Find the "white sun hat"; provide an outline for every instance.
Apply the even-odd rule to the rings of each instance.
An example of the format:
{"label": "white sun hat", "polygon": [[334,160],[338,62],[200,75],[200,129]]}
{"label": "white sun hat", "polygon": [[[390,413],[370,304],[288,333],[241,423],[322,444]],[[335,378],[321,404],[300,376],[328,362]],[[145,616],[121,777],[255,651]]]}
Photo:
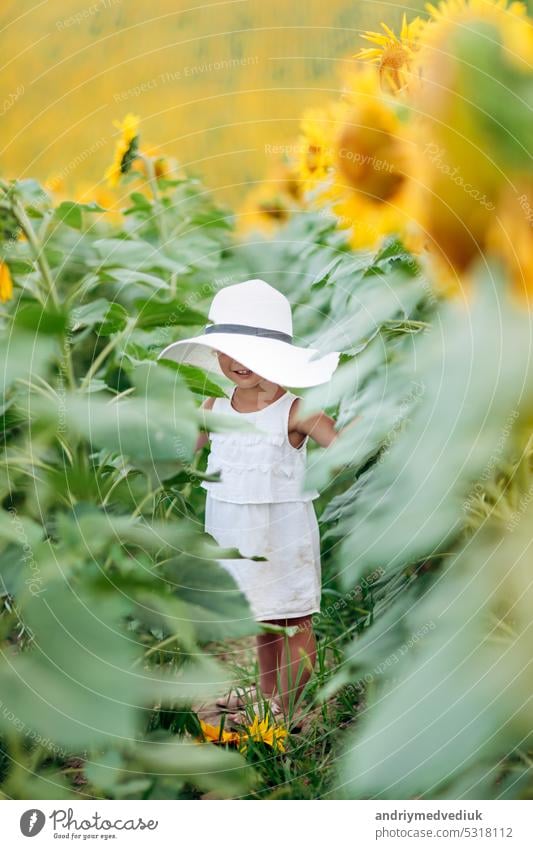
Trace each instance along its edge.
{"label": "white sun hat", "polygon": [[161,352],[159,359],[164,358],[199,367],[219,375],[223,375],[214,351],[223,352],[265,379],[283,386],[308,387],[328,382],[339,363],[339,352],[331,352],[321,356],[319,350],[296,346],[293,342],[292,316],[290,303],[284,295],[261,279],[253,279],[223,288],[213,297],[208,316],[210,323],[201,335],[172,343]]}

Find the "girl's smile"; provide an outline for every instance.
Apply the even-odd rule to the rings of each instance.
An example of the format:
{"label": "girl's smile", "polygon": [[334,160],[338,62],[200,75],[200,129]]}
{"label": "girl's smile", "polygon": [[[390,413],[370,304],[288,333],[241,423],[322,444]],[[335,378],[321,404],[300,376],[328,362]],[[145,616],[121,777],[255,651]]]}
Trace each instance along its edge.
{"label": "girl's smile", "polygon": [[225,375],[231,379],[235,383],[240,386],[247,387],[258,385],[261,380],[261,377],[238,361],[227,355],[221,352],[217,352],[217,355],[221,369]]}

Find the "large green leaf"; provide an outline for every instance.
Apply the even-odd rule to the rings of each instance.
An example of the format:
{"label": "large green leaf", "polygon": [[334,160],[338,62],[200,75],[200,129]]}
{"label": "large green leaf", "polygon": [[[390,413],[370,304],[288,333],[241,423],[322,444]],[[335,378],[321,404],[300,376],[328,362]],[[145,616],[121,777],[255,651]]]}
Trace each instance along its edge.
{"label": "large green leaf", "polygon": [[[343,579],[348,586],[368,569],[383,566],[390,570],[437,550],[461,529],[462,504],[468,489],[498,448],[502,433],[509,432],[521,408],[530,403],[533,390],[533,364],[526,356],[531,330],[531,317],[510,304],[503,290],[484,276],[479,276],[475,302],[468,313],[461,307],[451,304],[443,311],[441,327],[416,342],[415,357],[419,365],[417,379],[423,389],[408,426],[391,440],[387,451],[359,497],[355,524],[342,543]],[[348,445],[354,438],[355,427],[349,431]]]}
{"label": "large green leaf", "polygon": [[[32,648],[22,656],[11,653],[4,654],[5,663],[0,667],[0,681],[6,696],[3,704],[26,725],[54,741],[76,749],[99,742],[127,742],[136,738],[142,727],[142,708],[154,703],[189,703],[213,694],[226,685],[228,677],[215,661],[203,657],[175,672],[170,669],[151,670],[138,666],[140,648],[132,635],[126,636],[118,618],[125,608],[124,600],[108,598],[105,603],[92,593],[82,592],[58,581],[46,585],[39,594],[29,595],[22,606],[24,621],[33,633]],[[5,712],[0,723],[9,728]]]}
{"label": "large green leaf", "polygon": [[219,795],[229,797],[246,793],[254,783],[254,773],[238,753],[223,750],[211,745],[174,740],[172,741],[148,741],[137,746],[133,754],[133,764],[138,770],[171,779],[174,787],[186,781],[190,781],[206,790],[214,790]]}
{"label": "large green leaf", "polygon": [[160,359],[160,364],[176,371],[185,382],[188,387],[191,391],[206,397],[227,397],[225,391],[217,384],[210,380],[202,369],[189,365],[166,359]]}
{"label": "large green leaf", "polygon": [[120,268],[106,268],[103,278],[112,280],[122,284],[126,287],[139,284],[143,285],[155,290],[163,290],[168,289],[168,283],[162,278],[154,274],[118,267]]}
{"label": "large green leaf", "polygon": [[[74,515],[61,514],[56,521],[56,532],[62,542],[62,558],[81,561],[91,559],[96,565],[112,548],[123,547],[128,553],[127,559],[116,558],[112,574],[86,566],[85,573],[95,593],[113,596],[118,590],[135,605],[135,615],[146,622],[158,622],[167,634],[176,634],[183,643],[190,644],[194,634],[203,640],[241,636],[257,632],[257,624],[253,618],[248,603],[230,575],[214,558],[239,558],[238,550],[219,548],[209,536],[204,534],[202,528],[184,520],[174,520],[172,524],[116,516],[99,511],[89,505],[78,505]],[[153,556],[153,561],[145,562],[147,554]],[[155,559],[165,557],[161,566]]]}
{"label": "large green leaf", "polygon": [[[474,546],[469,542],[441,576],[439,582],[420,604],[405,612],[405,627],[397,644],[389,640],[383,664],[386,685],[375,689],[361,726],[346,742],[340,769],[346,794],[354,797],[403,798],[446,795],[457,798],[452,792],[476,764],[494,764],[517,746],[528,746],[533,734],[529,706],[531,698],[530,673],[532,641],[531,526],[533,511],[528,509],[519,533],[503,535],[488,527]],[[361,641],[361,657],[365,656],[365,642]],[[379,643],[384,632],[373,634]]]}
{"label": "large green leaf", "polygon": [[55,310],[51,308],[44,309],[40,304],[32,300],[20,300],[17,305],[13,318],[13,322],[15,326],[44,335],[61,335],[65,330],[68,319],[67,313],[62,310]]}
{"label": "large green leaf", "polygon": [[259,632],[259,627],[253,616],[247,600],[237,587],[234,580],[224,568],[215,562],[192,556],[181,556],[165,563],[164,574],[178,597],[186,602],[192,624],[202,640],[227,639]]}
{"label": "large green leaf", "polygon": [[200,525],[189,521],[176,521],[168,522],[155,520],[148,522],[143,518],[135,516],[116,516],[112,514],[105,514],[92,508],[76,518],[76,526],[84,545],[97,557],[112,542],[134,546],[151,553],[170,556],[183,555],[190,552],[193,557],[210,559],[239,557],[237,550],[232,548],[219,548],[203,530]]}
{"label": "large green leaf", "polygon": [[181,396],[170,397],[167,402],[143,398],[127,398],[116,401],[93,394],[80,395],[69,392],[54,409],[52,403],[36,402],[34,407],[40,418],[59,424],[83,436],[95,447],[116,451],[133,460],[154,463],[162,461],[174,461],[177,468],[179,463],[190,462],[193,457],[197,432],[196,421],[186,414],[186,407],[180,407]]}
{"label": "large green leaf", "polygon": [[134,302],[138,311],[137,326],[143,328],[147,328],[164,325],[173,326],[204,325],[208,320],[206,315],[180,301],[160,301],[153,299],[139,299]]}
{"label": "large green leaf", "polygon": [[18,379],[27,379],[39,375],[43,375],[47,372],[52,358],[57,349],[56,345],[52,337],[45,335],[38,335],[18,329],[14,333],[0,341],[0,391],[5,392],[12,382]]}
{"label": "large green leaf", "polygon": [[[32,650],[21,656],[4,654],[4,662],[0,668],[0,680],[6,697],[5,704],[27,727],[58,743],[77,749],[91,743],[107,741],[113,738],[125,740],[132,739],[139,733],[141,716],[136,709],[146,688],[141,676],[131,670],[138,653],[133,641],[120,632],[116,619],[87,595],[78,593],[59,583],[48,586],[44,592],[32,596],[24,606],[24,620],[34,634]],[[8,721],[0,717],[5,729]]]}
{"label": "large green leaf", "polygon": [[140,270],[148,271],[157,268],[179,273],[183,273],[187,269],[187,264],[179,261],[168,256],[160,249],[147,242],[139,240],[115,239],[99,239],[92,243],[100,259],[99,268],[125,267],[135,271]]}
{"label": "large green leaf", "polygon": [[99,335],[107,336],[124,328],[128,318],[128,314],[125,308],[120,304],[116,302],[111,302],[104,298],[99,298],[76,308],[72,315],[72,329],[75,331],[81,328],[88,327],[97,327]]}
{"label": "large green leaf", "polygon": [[98,204],[94,202],[84,204],[71,201],[64,201],[55,209],[55,217],[73,229],[80,230],[83,223],[82,211],[93,212],[105,212],[105,209]]}

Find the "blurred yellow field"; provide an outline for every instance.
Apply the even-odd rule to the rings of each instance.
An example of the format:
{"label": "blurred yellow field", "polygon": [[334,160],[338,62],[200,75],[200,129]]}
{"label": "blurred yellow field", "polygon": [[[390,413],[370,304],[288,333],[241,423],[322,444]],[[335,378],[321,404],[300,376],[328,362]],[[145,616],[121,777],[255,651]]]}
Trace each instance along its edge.
{"label": "blurred yellow field", "polygon": [[6,176],[54,178],[71,189],[100,181],[112,142],[112,119],[134,110],[142,116],[144,140],[155,142],[228,200],[236,201],[250,183],[262,178],[272,163],[271,146],[286,143],[296,134],[302,107],[319,104],[339,91],[340,82],[336,58],[352,55],[361,31],[376,26],[384,9],[394,25],[401,15],[391,10],[389,4],[342,0],[299,4],[278,0],[267,3],[234,0],[206,3],[199,0],[160,0],[150,5],[125,0],[59,1],[31,4],[5,0],[0,11],[3,46],[0,104],[4,103],[2,115],[2,170]]}

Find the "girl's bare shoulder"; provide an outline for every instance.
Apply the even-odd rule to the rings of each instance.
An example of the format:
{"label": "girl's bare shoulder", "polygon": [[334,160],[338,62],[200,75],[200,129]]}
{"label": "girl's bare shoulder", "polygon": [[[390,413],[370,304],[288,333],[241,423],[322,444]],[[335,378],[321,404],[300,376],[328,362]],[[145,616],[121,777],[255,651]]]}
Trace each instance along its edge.
{"label": "girl's bare shoulder", "polygon": [[201,409],[211,410],[213,406],[215,399],[216,398],[210,397],[206,398],[205,398],[201,405]]}
{"label": "girl's bare shoulder", "polygon": [[302,418],[301,412],[302,404],[302,399],[298,396],[293,399],[289,412],[289,418],[288,422],[290,430],[297,430],[301,429],[301,426],[313,419],[316,418],[316,415],[321,415],[321,413],[316,414]]}

